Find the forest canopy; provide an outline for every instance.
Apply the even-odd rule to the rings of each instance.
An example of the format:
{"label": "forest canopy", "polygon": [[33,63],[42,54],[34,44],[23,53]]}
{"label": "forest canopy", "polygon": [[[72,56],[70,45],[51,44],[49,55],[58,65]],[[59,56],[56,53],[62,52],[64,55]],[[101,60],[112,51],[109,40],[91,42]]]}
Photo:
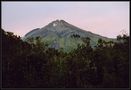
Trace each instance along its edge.
{"label": "forest canopy", "polygon": [[[61,51],[57,50],[53,48],[47,48],[47,47],[46,43],[41,42],[39,37],[36,38],[36,43],[31,43],[23,41],[19,36],[15,35],[11,32],[7,32],[1,29],[0,33],[1,37],[2,45],[0,48],[2,57],[2,87],[5,88],[128,88],[129,86],[129,36],[125,35],[119,35],[117,38],[118,42],[110,42],[112,41],[107,42],[101,39],[99,39],[95,48],[94,50],[89,44],[91,39],[87,38],[83,39],[86,44],[87,45],[83,46],[79,45],[78,48],[69,53],[65,53]],[[79,37],[78,35],[74,35],[71,37]]]}

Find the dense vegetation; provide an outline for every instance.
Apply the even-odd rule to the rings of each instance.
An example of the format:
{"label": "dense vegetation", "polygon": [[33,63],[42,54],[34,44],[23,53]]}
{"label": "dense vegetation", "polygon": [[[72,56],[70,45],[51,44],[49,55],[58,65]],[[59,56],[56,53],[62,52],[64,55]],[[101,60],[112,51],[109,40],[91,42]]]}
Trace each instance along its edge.
{"label": "dense vegetation", "polygon": [[17,36],[10,32],[6,32],[3,30],[1,30],[1,34],[0,32],[2,43],[1,53],[2,57],[2,87],[10,88],[14,88],[19,87],[19,88],[24,87],[29,88],[27,87],[48,88],[100,88],[98,87],[105,88],[121,88],[129,87],[129,36],[124,35],[122,36],[118,36],[117,38],[119,42],[120,43],[108,42],[104,41],[100,39],[95,49],[92,49],[90,45],[90,39],[88,38],[84,38],[83,40],[86,44],[86,46],[80,46],[79,44],[78,49],[77,49],[69,53],[64,53],[61,51],[56,50],[52,48],[47,48],[47,45],[41,41],[39,37],[36,38],[36,42],[32,44],[30,39],[30,43],[25,42],[21,40],[21,38]]}

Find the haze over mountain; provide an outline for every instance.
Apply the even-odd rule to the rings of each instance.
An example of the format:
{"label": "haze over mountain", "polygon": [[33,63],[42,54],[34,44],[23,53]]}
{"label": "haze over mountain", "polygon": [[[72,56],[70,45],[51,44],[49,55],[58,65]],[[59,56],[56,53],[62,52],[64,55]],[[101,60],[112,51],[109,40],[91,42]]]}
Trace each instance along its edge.
{"label": "haze over mountain", "polygon": [[54,21],[53,21],[44,27],[42,28],[37,28],[27,33],[23,39],[24,40],[28,40],[30,38],[41,37],[43,41],[49,45],[49,47],[51,47],[57,49],[62,49],[66,52],[68,52],[72,50],[77,48],[78,44],[82,45],[83,44],[85,43],[82,41],[82,37],[83,38],[89,37],[90,39],[90,44],[93,48],[97,43],[98,39],[102,39],[108,41],[114,40],[113,41],[116,39],[109,38],[95,34],[91,32],[84,30],[81,29],[63,20],[56,20]]}

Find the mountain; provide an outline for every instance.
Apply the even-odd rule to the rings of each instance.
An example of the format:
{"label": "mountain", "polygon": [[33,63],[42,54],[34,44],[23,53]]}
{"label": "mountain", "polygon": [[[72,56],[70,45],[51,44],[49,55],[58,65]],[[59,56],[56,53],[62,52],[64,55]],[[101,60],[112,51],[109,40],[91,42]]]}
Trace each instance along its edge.
{"label": "mountain", "polygon": [[44,27],[42,28],[37,28],[29,32],[24,36],[23,40],[27,40],[27,39],[36,37],[40,37],[43,39],[41,40],[45,42],[50,45],[48,46],[50,47],[58,49],[62,49],[66,52],[68,52],[72,50],[77,48],[78,44],[80,44],[80,45],[84,44],[84,43],[81,38],[89,37],[90,39],[90,43],[93,48],[97,43],[98,39],[100,39],[100,38],[107,41],[111,41],[111,40],[113,41],[114,39],[109,38],[95,34],[91,32],[84,30],[81,29],[71,24],[70,24],[63,20],[55,20]]}

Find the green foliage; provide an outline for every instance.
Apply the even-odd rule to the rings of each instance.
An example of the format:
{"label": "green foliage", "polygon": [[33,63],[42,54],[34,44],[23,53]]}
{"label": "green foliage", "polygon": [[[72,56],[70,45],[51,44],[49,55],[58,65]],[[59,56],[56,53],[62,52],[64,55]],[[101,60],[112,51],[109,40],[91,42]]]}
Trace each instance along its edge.
{"label": "green foliage", "polygon": [[[77,48],[74,50],[68,53],[64,52],[61,50],[55,50],[57,49],[46,47],[48,46],[40,37],[32,38],[28,39],[28,43],[23,41],[19,37],[10,32],[6,32],[3,30],[1,30],[2,49],[1,47],[0,50],[2,50],[2,87],[7,88],[121,88],[119,87],[125,88],[129,87],[129,36],[119,36],[121,41],[117,42],[107,41],[101,40],[103,39],[98,40],[97,46],[93,49],[90,45],[90,38],[82,38],[82,39],[85,44],[85,45],[78,44]],[[60,40],[64,43],[63,39]]]}
{"label": "green foliage", "polygon": [[80,35],[76,34],[71,35],[72,38],[80,38]]}

